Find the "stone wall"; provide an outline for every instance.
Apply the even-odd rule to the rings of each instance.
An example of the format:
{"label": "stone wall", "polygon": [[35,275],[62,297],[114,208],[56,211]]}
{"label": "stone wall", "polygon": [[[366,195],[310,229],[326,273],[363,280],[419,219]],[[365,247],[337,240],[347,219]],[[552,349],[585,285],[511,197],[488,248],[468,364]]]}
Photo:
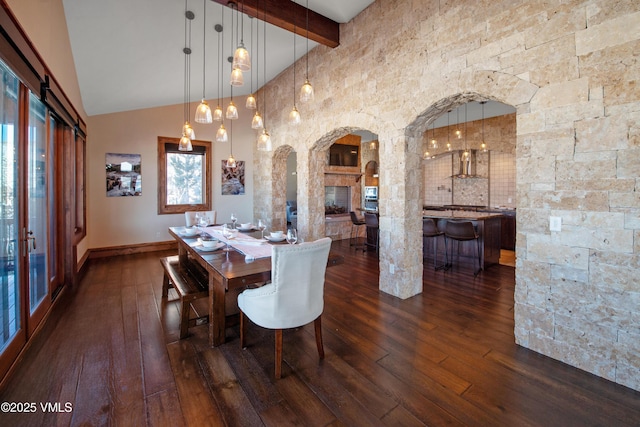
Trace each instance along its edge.
{"label": "stone wall", "polygon": [[[422,194],[422,152],[425,132],[437,117],[466,102],[491,99],[516,107],[517,227],[515,313],[515,341],[521,345],[632,388],[640,389],[640,221],[640,125],[640,66],[640,3],[634,0],[569,0],[550,2],[541,0],[453,1],[378,0],[342,28],[340,46],[334,49],[318,46],[309,55],[309,77],[317,92],[313,104],[299,106],[304,125],[294,129],[287,125],[292,67],[281,74],[258,93],[268,100],[266,115],[275,150],[271,153],[256,152],[255,204],[257,213],[280,214],[281,205],[272,179],[280,179],[280,162],[272,161],[281,146],[291,146],[297,152],[299,228],[306,239],[325,235],[322,201],[324,152],[333,141],[360,128],[378,134],[380,166],[380,290],[405,299],[422,291],[422,243],[420,238]],[[562,231],[549,231],[549,216],[562,217]]]}

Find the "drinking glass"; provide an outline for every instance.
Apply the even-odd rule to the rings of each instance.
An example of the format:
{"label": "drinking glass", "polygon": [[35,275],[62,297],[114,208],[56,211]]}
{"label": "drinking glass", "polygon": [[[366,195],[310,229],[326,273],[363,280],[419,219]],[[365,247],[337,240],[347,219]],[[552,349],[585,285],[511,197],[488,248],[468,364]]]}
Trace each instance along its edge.
{"label": "drinking glass", "polygon": [[227,252],[231,250],[229,243],[229,241],[232,237],[233,232],[231,228],[230,228],[227,223],[223,224],[222,233],[226,240],[226,246],[223,250]]}
{"label": "drinking glass", "polygon": [[206,213],[200,213],[202,214],[197,214],[198,222],[199,227],[203,230],[208,224],[208,219]]}
{"label": "drinking glass", "polygon": [[237,218],[235,214],[233,213],[231,213],[231,218],[230,218],[232,222],[233,226],[233,229],[237,228],[236,227]]}
{"label": "drinking glass", "polygon": [[261,232],[261,236],[263,240],[264,238],[264,231],[266,228],[266,223],[264,220],[260,219],[258,221],[258,228]]}
{"label": "drinking glass", "polygon": [[287,230],[287,235],[286,239],[288,243],[293,245],[294,244],[297,242],[297,233],[296,229],[292,228],[291,228]]}

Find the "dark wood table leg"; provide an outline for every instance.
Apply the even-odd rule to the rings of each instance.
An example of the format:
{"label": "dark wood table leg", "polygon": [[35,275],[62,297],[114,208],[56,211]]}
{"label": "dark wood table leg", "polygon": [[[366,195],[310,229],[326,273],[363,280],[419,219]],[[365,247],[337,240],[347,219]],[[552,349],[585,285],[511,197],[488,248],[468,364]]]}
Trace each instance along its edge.
{"label": "dark wood table leg", "polygon": [[209,271],[209,304],[210,308],[209,331],[209,342],[212,347],[219,346],[225,342],[225,329],[226,325],[225,312],[225,282],[220,276],[213,272]]}

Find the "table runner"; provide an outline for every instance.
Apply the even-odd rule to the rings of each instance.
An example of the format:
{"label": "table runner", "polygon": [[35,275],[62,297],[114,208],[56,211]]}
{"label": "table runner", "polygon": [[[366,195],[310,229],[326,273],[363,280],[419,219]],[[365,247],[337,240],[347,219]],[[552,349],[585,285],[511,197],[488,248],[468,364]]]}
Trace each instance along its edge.
{"label": "table runner", "polygon": [[203,230],[216,239],[224,243],[227,243],[239,252],[247,256],[251,256],[256,259],[261,258],[271,257],[272,253],[272,245],[265,241],[239,232],[234,239],[226,239],[223,235],[222,230],[222,226],[212,226],[210,227],[205,227]]}

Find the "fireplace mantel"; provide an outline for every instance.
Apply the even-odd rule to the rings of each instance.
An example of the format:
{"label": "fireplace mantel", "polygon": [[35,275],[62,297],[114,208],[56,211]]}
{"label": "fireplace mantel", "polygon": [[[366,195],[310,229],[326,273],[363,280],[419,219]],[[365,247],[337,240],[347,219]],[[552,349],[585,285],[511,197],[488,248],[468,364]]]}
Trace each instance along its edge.
{"label": "fireplace mantel", "polygon": [[347,168],[347,170],[344,170],[346,169],[342,167],[340,168],[330,167],[326,166],[324,174],[327,175],[336,175],[359,176],[364,174],[361,172],[356,168]]}

